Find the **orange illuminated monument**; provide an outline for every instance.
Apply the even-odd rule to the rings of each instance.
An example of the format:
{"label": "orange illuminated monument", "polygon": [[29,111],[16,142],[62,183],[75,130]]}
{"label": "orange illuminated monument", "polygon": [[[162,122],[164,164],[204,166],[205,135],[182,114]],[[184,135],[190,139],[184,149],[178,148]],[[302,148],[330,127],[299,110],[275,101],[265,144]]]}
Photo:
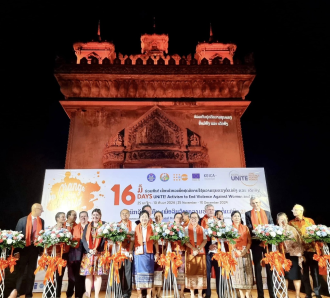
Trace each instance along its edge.
{"label": "orange illuminated monument", "polygon": [[66,168],[131,168],[174,167],[245,167],[245,162],[240,119],[249,104],[245,99],[255,75],[255,70],[252,60],[246,59],[243,63],[235,64],[233,59],[236,49],[236,44],[224,44],[213,40],[212,29],[209,41],[197,44],[195,55],[180,56],[176,54],[168,54],[169,37],[165,34],[145,34],[141,36],[141,53],[129,55],[116,54],[114,43],[102,41],[99,30],[99,40],[85,43],[75,43],[74,48],[78,64],[61,64],[56,67],[55,75],[65,99],[61,103],[71,120],[66,161]]}

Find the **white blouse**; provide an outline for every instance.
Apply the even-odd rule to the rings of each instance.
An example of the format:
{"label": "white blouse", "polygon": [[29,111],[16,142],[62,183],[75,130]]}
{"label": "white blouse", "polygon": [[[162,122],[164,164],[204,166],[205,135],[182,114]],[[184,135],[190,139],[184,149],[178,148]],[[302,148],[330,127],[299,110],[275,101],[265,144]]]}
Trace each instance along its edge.
{"label": "white blouse", "polygon": [[[195,227],[193,228],[194,242],[197,242],[197,235],[196,228],[198,227]],[[188,236],[189,238],[189,229],[188,231],[189,224],[185,229],[185,236]],[[206,240],[207,238],[205,234],[204,228],[202,227],[201,227],[203,230],[203,240]]]}

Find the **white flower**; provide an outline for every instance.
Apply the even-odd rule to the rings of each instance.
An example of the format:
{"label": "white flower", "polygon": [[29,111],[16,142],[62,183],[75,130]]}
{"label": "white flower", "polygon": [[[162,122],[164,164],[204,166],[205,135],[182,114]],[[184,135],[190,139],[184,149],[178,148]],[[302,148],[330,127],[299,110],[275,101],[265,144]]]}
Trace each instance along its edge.
{"label": "white flower", "polygon": [[159,229],[161,228],[157,227],[155,228],[156,232],[159,232],[161,230]]}
{"label": "white flower", "polygon": [[108,229],[104,229],[103,232],[105,234],[109,233]]}
{"label": "white flower", "polygon": [[7,239],[7,244],[11,244],[12,243],[12,239]]}
{"label": "white flower", "polygon": [[56,234],[51,234],[50,237],[54,239],[55,237],[56,239]]}
{"label": "white flower", "polygon": [[270,231],[270,235],[273,237],[277,236],[276,235],[276,233],[272,231],[271,233]]}
{"label": "white flower", "polygon": [[167,228],[165,231],[166,234],[169,234],[170,232],[169,228],[168,230]]}
{"label": "white flower", "polygon": [[165,224],[163,227],[164,230],[167,229],[167,225]]}
{"label": "white flower", "polygon": [[38,238],[38,241],[41,241],[43,239],[40,235]]}
{"label": "white flower", "polygon": [[208,229],[208,233],[211,235],[212,234],[212,230],[210,229]]}
{"label": "white flower", "polygon": [[219,236],[220,238],[221,234],[220,232],[219,232],[217,232],[217,236]]}
{"label": "white flower", "polygon": [[59,233],[59,236],[62,237],[65,235],[63,233]]}
{"label": "white flower", "polygon": [[66,237],[71,239],[72,237],[71,233],[69,232],[67,232],[66,235]]}
{"label": "white flower", "polygon": [[281,230],[278,230],[277,233],[278,235],[282,235],[283,234]]}

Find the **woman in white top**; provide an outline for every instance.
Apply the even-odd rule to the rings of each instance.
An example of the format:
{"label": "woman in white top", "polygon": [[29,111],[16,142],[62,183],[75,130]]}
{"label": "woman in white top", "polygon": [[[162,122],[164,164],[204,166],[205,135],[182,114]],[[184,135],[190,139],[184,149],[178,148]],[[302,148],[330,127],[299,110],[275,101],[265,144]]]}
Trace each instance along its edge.
{"label": "woman in white top", "polygon": [[[133,281],[133,288],[136,288],[138,293],[138,298],[142,298],[141,289],[147,289],[147,298],[151,298],[151,288],[153,287],[154,275],[154,263],[158,261],[159,257],[159,251],[158,242],[149,238],[153,235],[153,225],[149,221],[149,213],[144,210],[139,213],[140,224],[137,225],[135,230],[134,239],[130,244],[130,249],[129,256],[132,260],[133,248],[134,244],[134,258],[133,275],[132,273]],[[154,255],[153,247],[155,247],[156,252]]]}
{"label": "woman in white top", "polygon": [[185,287],[191,290],[191,298],[195,297],[194,296],[194,289],[198,289],[198,297],[201,298],[202,296],[202,290],[207,288],[207,281],[206,258],[204,246],[207,244],[207,239],[203,228],[198,223],[198,215],[196,212],[192,212],[190,216],[190,223],[185,229],[185,235],[190,237],[190,242],[184,244],[187,246],[186,253],[186,258]]}

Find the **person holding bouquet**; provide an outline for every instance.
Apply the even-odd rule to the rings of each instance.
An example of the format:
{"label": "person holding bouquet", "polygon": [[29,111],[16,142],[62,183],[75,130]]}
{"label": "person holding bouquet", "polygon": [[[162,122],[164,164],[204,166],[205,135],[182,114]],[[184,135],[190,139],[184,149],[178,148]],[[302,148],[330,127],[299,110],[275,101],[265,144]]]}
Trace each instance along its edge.
{"label": "person holding bouquet", "polygon": [[[250,200],[250,204],[253,210],[245,212],[246,224],[249,229],[251,234],[254,229],[259,225],[274,224],[271,214],[267,211],[262,209],[260,199],[255,197],[251,196]],[[267,251],[265,247],[261,241],[256,239],[252,239],[251,249],[252,251],[256,282],[257,286],[258,298],[264,298],[263,284],[262,279],[262,270],[261,261],[264,255]],[[275,298],[273,287],[272,276],[272,272],[268,263],[266,266],[267,280],[267,284],[270,298]]]}
{"label": "person holding bouquet", "polygon": [[[315,247],[313,242],[311,243],[302,242],[303,247],[304,251],[304,256],[306,260],[303,264],[303,270],[302,281],[304,284],[306,294],[306,298],[312,298],[312,290],[310,281],[309,274],[311,274],[313,281],[313,286],[314,286],[313,290],[317,298],[320,298],[320,291],[321,285],[319,281],[318,274],[318,262],[313,259],[313,255],[316,253]],[[306,236],[306,227],[310,226],[315,225],[313,219],[309,218],[303,216],[304,210],[303,206],[296,204],[293,208],[292,212],[295,217],[293,220],[289,221],[289,225],[293,227],[297,230],[301,237]]]}
{"label": "person holding bouquet", "polygon": [[104,248],[104,238],[98,238],[98,229],[106,222],[102,222],[101,218],[102,214],[100,209],[94,209],[92,212],[92,222],[85,226],[84,232],[81,240],[85,251],[82,258],[80,271],[80,275],[86,276],[85,282],[85,286],[86,290],[85,296],[91,297],[91,290],[94,283],[95,298],[99,297],[100,288],[101,288],[102,279],[101,275],[108,275],[108,270],[100,264],[100,256]]}
{"label": "person holding bouquet", "polygon": [[[179,240],[174,242],[172,242],[172,251],[176,251],[178,246],[179,248],[178,254],[179,253],[181,254],[181,258],[182,264],[178,269],[177,283],[178,287],[180,284],[180,298],[184,298],[185,280],[185,245],[182,245]],[[182,221],[182,217],[181,213],[176,213],[174,216],[174,221],[176,225],[177,226],[181,226]]]}
{"label": "person holding bouquet", "polygon": [[[241,298],[245,297],[247,298],[251,298],[251,290],[253,287],[253,274],[251,258],[250,253],[250,249],[252,241],[251,237],[250,232],[247,226],[243,223],[240,212],[236,210],[231,213],[232,223],[233,227],[237,229],[240,236],[236,241],[233,251],[233,256],[237,262],[236,269],[232,277],[233,287],[239,290]],[[246,290],[246,294],[244,296],[243,290]]]}
{"label": "person holding bouquet", "polygon": [[[59,212],[55,215],[56,225],[51,228],[57,230],[55,231],[60,231],[61,229],[65,229],[66,227],[65,222],[66,224],[66,217],[64,212]],[[56,257],[60,257],[64,260],[68,261],[68,254],[70,247],[70,246],[64,244],[62,245],[56,245]],[[61,293],[63,277],[65,270],[66,266],[62,268],[62,273],[60,276],[57,270],[56,272],[56,297],[60,297]],[[51,255],[53,247],[54,246],[51,246],[47,248],[47,255]],[[51,294],[49,291],[47,294]]]}
{"label": "person holding bouquet", "polygon": [[277,214],[277,221],[278,225],[291,234],[294,240],[287,240],[283,242],[283,247],[285,254],[286,259],[291,260],[292,264],[289,272],[285,272],[285,276],[287,285],[288,288],[288,280],[292,280],[295,288],[296,294],[296,298],[300,297],[301,280],[301,276],[303,257],[302,257],[304,252],[302,244],[302,240],[299,234],[296,229],[288,224],[288,218],[286,214],[282,212]]}
{"label": "person holding bouquet", "polygon": [[198,291],[198,297],[202,298],[202,290],[207,288],[207,273],[206,262],[205,247],[207,240],[206,236],[204,232],[204,228],[198,224],[199,216],[195,211],[190,214],[190,223],[185,229],[185,233],[191,240],[185,244],[187,246],[186,255],[186,264],[185,287],[190,289],[191,294],[191,298],[194,298],[194,290],[197,289]]}
{"label": "person holding bouquet", "polygon": [[[133,245],[134,247],[134,256],[133,279],[133,285],[137,288],[138,298],[142,297],[141,289],[147,289],[147,298],[151,298],[151,288],[153,287],[154,275],[154,263],[158,261],[159,257],[159,251],[158,242],[149,238],[153,235],[153,226],[150,222],[150,216],[148,211],[144,210],[139,213],[139,219],[140,223],[136,227],[134,235],[134,241],[135,242],[131,241],[130,246],[130,251],[129,256],[132,261],[133,257]],[[155,249],[156,253],[154,254],[153,246]]]}
{"label": "person holding bouquet", "polygon": [[[42,204],[36,203],[32,205],[30,214],[18,220],[15,231],[21,231],[26,241],[25,247],[22,249],[15,249],[15,253],[20,253],[20,258],[17,264],[17,277],[16,283],[17,295],[25,295],[25,297],[32,297],[32,293],[35,279],[34,271],[36,270],[37,266],[37,260],[39,255],[42,254],[42,248],[34,246],[33,243],[40,231],[44,229],[44,220],[40,218],[43,211]],[[25,291],[22,290],[21,287],[24,276],[26,270],[26,284]]]}
{"label": "person holding bouquet", "polygon": [[[132,264],[130,260],[126,259],[119,270],[120,279],[121,281],[122,297],[125,298],[129,298],[131,297],[132,287]],[[129,221],[130,214],[129,210],[125,209],[123,209],[120,214],[121,220],[118,224],[122,224],[126,226],[128,230],[128,233],[131,234],[135,232],[136,224],[133,222]],[[126,239],[122,242],[121,252],[125,254],[129,254],[130,246],[130,244],[132,240],[131,235],[127,235]]]}
{"label": "person holding bouquet", "polygon": [[[155,297],[159,298],[163,282],[163,278],[164,268],[161,266],[156,262],[155,261],[154,270],[154,283],[153,287],[152,292],[153,297]],[[162,253],[166,254],[166,245],[167,243],[163,240],[159,239],[161,240],[158,240],[159,252],[161,255]],[[154,215],[156,225],[161,223],[163,219],[163,213],[160,211],[156,211]]]}

